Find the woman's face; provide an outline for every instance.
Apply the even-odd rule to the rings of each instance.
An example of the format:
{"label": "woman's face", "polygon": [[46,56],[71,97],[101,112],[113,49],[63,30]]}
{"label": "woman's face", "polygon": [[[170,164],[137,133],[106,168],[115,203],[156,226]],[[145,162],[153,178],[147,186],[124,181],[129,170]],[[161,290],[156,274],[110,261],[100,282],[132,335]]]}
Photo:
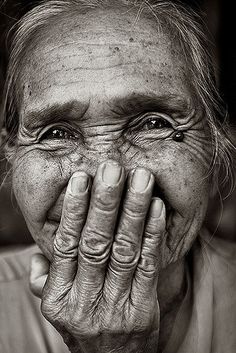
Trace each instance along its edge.
{"label": "woman's face", "polygon": [[[162,198],[168,208],[167,217],[167,228],[169,236],[169,247],[173,253],[173,260],[183,255],[190,247],[202,224],[207,206],[209,190],[209,181],[206,177],[211,156],[211,150],[208,143],[206,120],[203,116],[191,87],[191,80],[177,44],[171,43],[167,35],[158,32],[154,21],[142,18],[134,25],[135,16],[130,13],[121,13],[118,10],[112,13],[95,11],[83,16],[77,15],[71,16],[70,21],[61,18],[37,36],[37,45],[32,45],[25,60],[18,85],[20,105],[19,109],[20,121],[16,151],[13,160],[13,185],[15,194],[32,236],[49,258],[52,251],[53,238],[60,219],[64,194],[70,176],[77,170],[84,170],[93,176],[99,163],[107,159],[118,160],[128,171],[138,166],[143,166],[152,171],[156,179],[155,193]],[[174,131],[184,130],[184,141],[176,141],[173,137]]]}

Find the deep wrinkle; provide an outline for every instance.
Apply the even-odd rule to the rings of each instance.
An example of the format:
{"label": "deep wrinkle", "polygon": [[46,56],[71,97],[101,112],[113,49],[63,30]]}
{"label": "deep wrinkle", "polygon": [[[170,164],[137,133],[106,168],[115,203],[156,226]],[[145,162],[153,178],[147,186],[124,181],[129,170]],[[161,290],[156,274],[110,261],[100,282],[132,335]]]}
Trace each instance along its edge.
{"label": "deep wrinkle", "polygon": [[[131,94],[130,96],[113,100],[113,101],[107,103],[112,114],[110,118],[123,119],[125,118],[130,119],[140,114],[141,115],[147,112],[165,113],[165,115],[169,115],[174,118],[180,120],[188,118],[187,122],[191,116],[190,112],[193,111],[188,102],[181,97],[173,96],[166,97],[166,96],[157,97],[153,95],[135,94]],[[86,114],[89,108],[89,103],[87,103],[76,101],[60,104],[54,104],[51,106],[44,108],[43,107],[38,110],[30,111],[25,115],[23,129],[30,134],[30,131],[40,128],[46,125],[66,122],[72,122],[76,125],[86,119]],[[179,126],[178,122],[173,121],[174,125]],[[130,124],[128,120],[127,125]],[[111,124],[112,120],[108,123]]]}

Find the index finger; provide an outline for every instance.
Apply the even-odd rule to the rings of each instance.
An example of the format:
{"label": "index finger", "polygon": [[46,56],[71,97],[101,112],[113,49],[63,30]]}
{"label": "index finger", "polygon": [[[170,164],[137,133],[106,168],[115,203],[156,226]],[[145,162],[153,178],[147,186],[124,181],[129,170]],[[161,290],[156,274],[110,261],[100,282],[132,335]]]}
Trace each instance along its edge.
{"label": "index finger", "polygon": [[91,196],[90,206],[87,218],[81,237],[79,245],[77,281],[79,291],[86,294],[99,292],[104,281],[107,264],[110,255],[110,251],[113,240],[114,232],[117,221],[117,216],[122,195],[125,178],[124,168],[114,161],[107,161],[99,166],[93,184]]}
{"label": "index finger", "polygon": [[72,285],[77,269],[78,246],[81,232],[85,222],[89,200],[89,193],[90,181],[88,175],[84,172],[80,171],[73,174],[68,184],[64,200],[61,221],[54,240],[53,255],[48,277],[45,288],[44,294],[50,295],[51,297],[56,299],[57,296],[62,294],[67,291]]}

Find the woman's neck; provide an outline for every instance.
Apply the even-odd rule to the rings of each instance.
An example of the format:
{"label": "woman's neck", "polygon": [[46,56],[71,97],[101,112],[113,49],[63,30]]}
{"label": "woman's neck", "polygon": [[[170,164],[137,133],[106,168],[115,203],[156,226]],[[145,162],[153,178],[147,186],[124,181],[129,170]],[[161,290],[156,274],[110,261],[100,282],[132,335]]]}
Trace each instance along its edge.
{"label": "woman's neck", "polygon": [[[159,341],[159,351],[162,352],[168,341],[170,337],[172,331],[176,316],[185,296],[187,287],[186,268],[185,260],[183,259],[170,265],[160,273],[158,285],[158,298],[160,307],[161,323]],[[183,327],[185,323],[181,322],[181,326]]]}

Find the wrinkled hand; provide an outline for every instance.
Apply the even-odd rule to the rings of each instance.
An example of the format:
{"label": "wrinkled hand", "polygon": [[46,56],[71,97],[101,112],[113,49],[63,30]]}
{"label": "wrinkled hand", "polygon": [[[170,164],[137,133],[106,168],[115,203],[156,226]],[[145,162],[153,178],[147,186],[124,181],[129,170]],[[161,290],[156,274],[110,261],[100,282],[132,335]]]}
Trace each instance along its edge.
{"label": "wrinkled hand", "polygon": [[[114,162],[109,161],[100,165],[97,171],[90,194],[90,180],[85,172],[75,172],[69,182],[65,196],[61,220],[54,242],[54,252],[48,275],[48,261],[41,255],[36,255],[32,262],[31,283],[32,290],[37,294],[42,294],[42,313],[58,330],[71,352],[92,353],[106,353],[117,352],[130,353],[157,352],[160,319],[157,295],[157,284],[161,263],[161,248],[165,233],[165,206],[159,198],[152,199],[154,177],[148,170],[138,168],[128,175],[128,188],[124,191],[125,177],[124,169]],[[122,193],[124,198],[121,203]]]}

